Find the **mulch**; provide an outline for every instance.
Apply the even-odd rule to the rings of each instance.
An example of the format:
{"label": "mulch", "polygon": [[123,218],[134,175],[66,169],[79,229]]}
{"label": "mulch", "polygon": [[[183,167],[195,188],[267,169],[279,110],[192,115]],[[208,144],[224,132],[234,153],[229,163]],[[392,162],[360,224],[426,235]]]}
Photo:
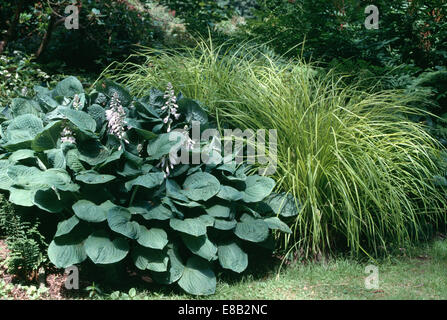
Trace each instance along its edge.
{"label": "mulch", "polygon": [[[43,277],[37,280],[35,276],[33,280],[20,278],[18,276],[9,274],[5,265],[0,265],[0,280],[2,280],[8,285],[12,285],[13,287],[8,294],[8,299],[19,300],[30,300],[31,298],[23,288],[19,288],[19,285],[26,286],[36,286],[37,289],[41,286],[44,286],[49,290],[40,296],[39,299],[52,300],[61,300],[70,299],[70,294],[65,288],[65,282],[67,275],[56,270],[46,270]],[[0,240],[0,263],[6,260],[10,253],[6,243],[4,240]]]}

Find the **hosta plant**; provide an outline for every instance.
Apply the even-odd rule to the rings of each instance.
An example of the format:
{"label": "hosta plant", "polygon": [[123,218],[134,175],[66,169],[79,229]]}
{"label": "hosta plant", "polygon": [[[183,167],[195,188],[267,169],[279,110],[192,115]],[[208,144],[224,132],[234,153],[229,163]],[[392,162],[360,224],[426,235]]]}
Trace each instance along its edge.
{"label": "hosta plant", "polygon": [[215,267],[240,273],[248,267],[247,247],[271,248],[272,230],[291,231],[277,216],[293,216],[299,212],[291,196],[272,193],[274,182],[270,177],[247,174],[247,165],[237,165],[231,156],[223,161],[209,161],[192,165],[179,161],[178,153],[190,155],[196,152],[208,152],[209,160],[219,156],[210,147],[215,141],[193,141],[189,138],[192,122],[197,121],[203,128],[212,128],[213,124],[198,102],[175,94],[171,85],[164,92],[153,88],[142,98],[134,98],[123,88],[107,80],[100,82],[92,92],[86,93],[77,78],[70,77],[60,82],[52,91],[41,87],[35,87],[36,95],[34,99],[16,98],[1,114],[1,133],[0,188],[9,192],[9,201],[17,205],[37,208],[60,218],[48,250],[49,259],[56,267],[65,268],[89,260],[98,266],[119,263],[133,263],[138,269],[150,271],[153,279],[162,284],[176,283],[187,292],[193,294],[213,294],[216,286]]}

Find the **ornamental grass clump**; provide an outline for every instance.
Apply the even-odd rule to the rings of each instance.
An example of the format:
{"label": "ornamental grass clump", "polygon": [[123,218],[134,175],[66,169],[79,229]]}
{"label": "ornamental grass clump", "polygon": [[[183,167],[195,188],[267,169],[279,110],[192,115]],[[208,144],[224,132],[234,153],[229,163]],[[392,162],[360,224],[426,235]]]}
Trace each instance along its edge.
{"label": "ornamental grass clump", "polygon": [[164,51],[144,48],[137,56],[143,63],[138,64],[128,63],[112,65],[105,73],[116,81],[126,84],[134,94],[138,94],[147,90],[149,86],[170,82],[187,96],[202,101],[207,107],[208,112],[219,120],[219,124],[244,129],[276,129],[278,137],[277,156],[277,170],[272,177],[276,180],[278,190],[290,193],[301,207],[299,215],[288,223],[293,228],[293,235],[284,237],[284,246],[306,254],[316,254],[336,248],[347,248],[353,253],[379,253],[393,246],[403,246],[411,242],[426,238],[441,223],[445,223],[445,202],[443,191],[436,187],[432,177],[441,173],[434,161],[439,153],[439,145],[426,131],[422,125],[408,120],[410,115],[420,114],[420,110],[407,107],[413,98],[396,91],[385,91],[374,94],[362,92],[357,87],[341,85],[341,79],[331,72],[326,72],[299,61],[288,61],[262,52],[258,47],[246,44],[234,47],[222,46],[214,47],[212,43],[199,42],[196,48],[177,51]]}
{"label": "ornamental grass clump", "polygon": [[[216,285],[216,271],[228,271],[240,273],[246,270],[250,261],[262,250],[274,250],[272,230],[291,231],[279,218],[296,215],[298,210],[283,193],[273,193],[274,181],[270,178],[257,175],[248,175],[249,168],[230,159],[226,163],[206,162],[195,164],[178,160],[179,154],[191,157],[191,142],[189,136],[192,121],[198,121],[203,128],[213,128],[213,123],[199,103],[179,94],[174,98],[174,88],[169,86],[168,94],[153,88],[139,98],[132,97],[127,90],[108,80],[101,81],[93,92],[87,93],[76,78],[70,77],[60,82],[53,90],[35,86],[36,96],[32,99],[17,98],[1,113],[0,148],[0,188],[8,193],[8,201],[18,206],[33,208],[46,230],[54,230],[54,237],[49,239],[48,258],[57,268],[65,268],[88,261],[99,266],[123,266],[139,269],[159,284],[177,284],[189,294],[206,295],[214,293]],[[197,137],[195,152],[205,153],[210,142]],[[171,108],[170,121],[164,121],[167,108]],[[55,217],[58,221],[58,225],[52,225]]]}

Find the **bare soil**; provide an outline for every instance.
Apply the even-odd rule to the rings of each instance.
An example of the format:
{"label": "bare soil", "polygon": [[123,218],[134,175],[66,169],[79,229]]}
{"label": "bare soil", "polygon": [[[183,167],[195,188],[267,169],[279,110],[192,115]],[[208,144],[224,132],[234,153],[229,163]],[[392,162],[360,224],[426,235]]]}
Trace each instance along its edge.
{"label": "bare soil", "polygon": [[39,279],[35,279],[39,277],[33,277],[33,280],[19,278],[19,277],[8,273],[6,267],[3,263],[9,256],[10,252],[5,241],[0,239],[0,279],[7,285],[13,285],[12,289],[7,293],[7,299],[22,300],[27,300],[31,299],[30,295],[26,292],[26,289],[18,287],[21,285],[24,286],[34,286],[37,288],[44,286],[49,290],[47,292],[39,296],[39,299],[54,300],[60,300],[69,298],[69,294],[65,288],[64,284],[67,276],[59,271],[55,270],[47,270],[43,273],[43,277]]}

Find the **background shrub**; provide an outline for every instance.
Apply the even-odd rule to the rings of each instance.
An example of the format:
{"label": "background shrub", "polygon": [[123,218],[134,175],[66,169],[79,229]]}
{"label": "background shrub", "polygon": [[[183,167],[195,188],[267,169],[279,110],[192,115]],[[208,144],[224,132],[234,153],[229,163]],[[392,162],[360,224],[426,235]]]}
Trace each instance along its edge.
{"label": "background shrub", "polygon": [[[156,1],[139,1],[135,0],[127,1],[99,1],[89,0],[75,1],[80,13],[79,28],[67,30],[64,25],[64,18],[69,15],[64,13],[65,7],[73,2],[68,0],[46,1],[21,0],[13,4],[6,1],[0,1],[2,8],[1,15],[6,19],[1,19],[0,28],[2,44],[0,48],[0,55],[4,48],[9,48],[11,52],[16,49],[29,54],[34,53],[48,70],[64,73],[84,71],[97,72],[112,61],[125,59],[137,45],[170,46],[177,46],[188,43],[189,39],[182,19],[176,18],[168,8],[161,5]],[[19,18],[15,19],[17,12]]]}
{"label": "background shrub", "polygon": [[6,52],[4,55],[0,55],[0,107],[5,106],[13,98],[20,96],[26,96],[30,93],[32,93],[32,87],[36,84],[41,84],[50,85],[58,77],[51,76],[42,70],[40,65],[32,61],[32,58],[23,53],[18,51],[10,52]]}
{"label": "background shrub", "polygon": [[[335,58],[349,58],[362,59],[377,65],[383,65],[390,62],[397,64],[405,63],[414,64],[423,68],[445,65],[447,57],[444,38],[446,33],[446,16],[447,4],[442,1],[408,1],[404,0],[390,1],[375,0],[371,1],[340,0],[332,1],[317,1],[295,0],[291,1],[273,0],[262,0],[258,2],[259,8],[254,13],[255,18],[247,20],[248,24],[245,30],[250,37],[255,37],[264,42],[268,42],[278,53],[290,56],[298,56],[319,61],[329,61]],[[364,11],[368,5],[376,5],[379,9],[379,30],[369,30],[364,27],[364,22],[367,16]],[[305,42],[305,50],[301,51],[300,45]]]}

